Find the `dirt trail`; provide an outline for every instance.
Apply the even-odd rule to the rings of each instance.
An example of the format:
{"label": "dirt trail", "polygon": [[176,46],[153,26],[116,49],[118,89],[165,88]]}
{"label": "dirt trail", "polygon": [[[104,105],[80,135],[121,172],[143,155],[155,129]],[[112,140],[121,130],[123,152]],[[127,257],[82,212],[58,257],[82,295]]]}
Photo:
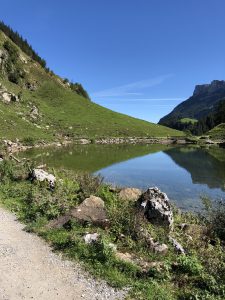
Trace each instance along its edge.
{"label": "dirt trail", "polygon": [[113,289],[103,282],[97,282],[83,271],[79,265],[62,259],[60,256],[52,252],[50,247],[40,238],[32,234],[23,231],[24,226],[16,220],[14,215],[0,208],[0,300],[34,299],[41,300],[73,300],[80,300],[78,299],[88,300],[123,299],[124,293]]}

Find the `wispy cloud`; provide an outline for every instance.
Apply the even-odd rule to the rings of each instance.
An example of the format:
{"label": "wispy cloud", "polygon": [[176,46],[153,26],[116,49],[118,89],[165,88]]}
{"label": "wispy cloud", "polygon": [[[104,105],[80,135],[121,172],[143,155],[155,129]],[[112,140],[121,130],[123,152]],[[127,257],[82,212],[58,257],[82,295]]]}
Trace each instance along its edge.
{"label": "wispy cloud", "polygon": [[159,76],[157,77],[135,82],[128,84],[100,91],[92,93],[91,96],[93,98],[97,98],[114,97],[136,95],[141,95],[141,93],[138,93],[137,90],[141,90],[145,88],[152,87],[158,85],[162,83],[167,79],[172,77],[174,75],[172,74],[167,74],[165,75]]}

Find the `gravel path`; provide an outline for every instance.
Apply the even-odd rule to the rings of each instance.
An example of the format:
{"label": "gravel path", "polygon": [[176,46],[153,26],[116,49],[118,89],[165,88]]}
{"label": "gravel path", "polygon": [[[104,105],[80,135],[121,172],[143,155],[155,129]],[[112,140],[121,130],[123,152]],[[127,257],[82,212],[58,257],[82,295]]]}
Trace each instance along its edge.
{"label": "gravel path", "polygon": [[98,282],[86,274],[78,264],[64,260],[58,255],[52,252],[50,247],[40,238],[23,230],[24,226],[16,220],[14,215],[0,208],[0,300],[34,299],[41,300],[73,300],[77,300],[81,299],[86,300],[106,300],[123,299],[124,295],[124,291],[118,291],[110,287],[105,282]]}

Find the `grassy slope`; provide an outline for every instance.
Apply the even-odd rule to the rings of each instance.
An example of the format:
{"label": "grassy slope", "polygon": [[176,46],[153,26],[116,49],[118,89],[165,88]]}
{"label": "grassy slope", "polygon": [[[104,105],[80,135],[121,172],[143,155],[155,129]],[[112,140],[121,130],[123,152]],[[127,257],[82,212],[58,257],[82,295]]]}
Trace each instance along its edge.
{"label": "grassy slope", "polygon": [[210,137],[210,138],[215,139],[225,139],[225,123],[223,123],[215,127],[207,133]]}
{"label": "grassy slope", "polygon": [[183,124],[191,123],[194,124],[198,122],[198,120],[196,119],[186,118],[182,118],[181,120],[180,118],[180,122]]}
{"label": "grassy slope", "polygon": [[[89,137],[94,138],[98,137],[137,136],[155,136],[159,137],[174,136],[179,136],[183,135],[181,132],[158,125],[117,113],[96,104],[76,94],[63,84],[62,80],[58,77],[45,72],[45,70],[31,60],[23,53],[19,50],[28,62],[22,65],[26,72],[26,78],[20,86],[9,82],[1,73],[0,76],[0,82],[6,87],[8,91],[16,93],[22,92],[22,99],[20,103],[13,103],[9,105],[0,102],[0,111],[1,115],[0,122],[0,138],[23,139],[29,137],[36,139],[41,139],[52,140],[67,135],[72,138],[81,137]],[[32,105],[37,106],[41,115],[40,119],[34,122],[30,117],[30,112]],[[28,81],[37,83],[38,89],[33,92],[23,88],[24,83]],[[4,34],[0,32],[0,50],[6,38]],[[36,125],[41,127],[40,129]]]}

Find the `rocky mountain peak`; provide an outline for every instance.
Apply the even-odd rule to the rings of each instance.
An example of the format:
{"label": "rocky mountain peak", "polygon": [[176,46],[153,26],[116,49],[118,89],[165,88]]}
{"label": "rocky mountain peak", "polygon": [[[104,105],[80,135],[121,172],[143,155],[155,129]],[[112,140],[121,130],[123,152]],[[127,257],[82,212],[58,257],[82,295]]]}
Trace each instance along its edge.
{"label": "rocky mountain peak", "polygon": [[194,96],[196,96],[200,94],[207,93],[213,93],[219,90],[224,90],[225,92],[225,81],[223,80],[213,80],[210,84],[196,85],[193,95]]}

